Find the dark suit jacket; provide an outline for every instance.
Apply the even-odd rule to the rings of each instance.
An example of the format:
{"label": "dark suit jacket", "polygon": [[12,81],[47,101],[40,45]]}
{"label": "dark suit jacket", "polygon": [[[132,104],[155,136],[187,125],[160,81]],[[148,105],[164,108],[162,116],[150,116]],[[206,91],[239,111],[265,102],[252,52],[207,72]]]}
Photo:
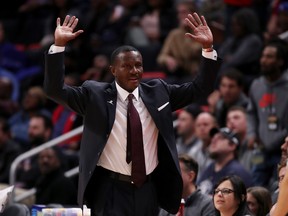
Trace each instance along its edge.
{"label": "dark suit jacket", "polygon": [[[94,173],[98,160],[104,148],[112,128],[115,117],[117,94],[115,83],[105,83],[89,80],[85,82],[79,87],[72,87],[64,84],[64,53],[48,54],[46,57],[44,87],[46,92],[49,97],[58,103],[66,105],[76,112],[83,116],[84,124],[84,128],[80,150],[78,201],[80,206],[86,202],[85,193],[91,189],[88,184],[91,179],[92,175],[97,178],[97,173]],[[219,61],[214,61],[209,59],[203,58],[204,63],[200,75],[193,82],[180,85],[170,85],[159,79],[152,80],[146,83],[139,84],[139,92],[142,99],[153,119],[159,131],[158,146],[158,154],[159,164],[155,171],[152,178],[155,183],[158,196],[159,205],[169,212],[177,212],[180,202],[182,190],[182,180],[180,172],[172,122],[172,112],[194,101],[203,101],[214,88],[214,83],[219,65]],[[162,109],[158,108],[169,102],[169,104]]]}

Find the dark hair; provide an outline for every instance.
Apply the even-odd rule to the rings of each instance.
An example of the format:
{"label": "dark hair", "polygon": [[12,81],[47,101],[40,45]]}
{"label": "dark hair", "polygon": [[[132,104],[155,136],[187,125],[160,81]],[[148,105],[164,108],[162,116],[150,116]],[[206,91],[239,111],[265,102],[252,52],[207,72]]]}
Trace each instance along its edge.
{"label": "dark hair", "polygon": [[32,117],[31,115],[31,119],[34,118],[39,118],[43,119],[45,129],[49,129],[53,130],[53,123],[50,118],[46,115],[41,113],[38,113],[34,114]]}
{"label": "dark hair", "polygon": [[193,158],[186,154],[182,154],[178,156],[179,162],[183,162],[185,166],[185,168],[189,171],[193,171],[195,173],[195,177],[194,182],[195,183],[197,178],[199,167],[199,166],[196,160],[193,159]]}
{"label": "dark hair", "polygon": [[243,30],[245,35],[247,35],[253,33],[259,34],[260,32],[259,24],[259,20],[256,14],[253,9],[247,8],[243,8],[239,10],[233,15],[233,19],[240,25]]}
{"label": "dark hair", "polygon": [[[236,198],[239,202],[239,205],[237,210],[236,211],[232,216],[242,216],[249,211],[247,208],[246,204],[246,200],[247,196],[246,187],[243,181],[239,176],[235,175],[229,175],[231,176],[226,176],[220,179],[220,181],[215,185],[214,190],[223,182],[227,180],[231,182],[233,188],[234,194],[235,200]],[[215,207],[215,214],[216,216],[220,216],[220,212]],[[214,197],[213,195],[213,199],[214,201]]]}
{"label": "dark hair", "polygon": [[283,60],[283,64],[281,68],[282,72],[283,71],[287,68],[288,64],[288,43],[286,41],[279,38],[273,38],[266,43],[264,48],[267,47],[275,47],[277,51],[277,58]]}
{"label": "dark hair", "polygon": [[132,46],[126,45],[122,45],[124,46],[121,46],[117,48],[113,51],[111,55],[110,62],[112,64],[114,63],[117,56],[121,53],[135,51],[139,53],[140,53],[139,50]]}
{"label": "dark hair", "polygon": [[201,107],[197,104],[191,104],[187,106],[182,109],[187,112],[195,119],[196,119],[198,115],[202,112]]}
{"label": "dark hair", "polygon": [[267,214],[270,210],[272,206],[272,201],[271,196],[269,190],[263,187],[259,186],[254,186],[256,187],[251,187],[247,189],[247,193],[250,193],[255,198],[257,202],[259,207],[257,212],[255,216],[263,216]]}
{"label": "dark hair", "polygon": [[221,80],[225,77],[226,77],[232,80],[236,81],[237,85],[241,87],[243,87],[244,84],[243,75],[238,69],[234,68],[226,68],[221,74],[220,78],[220,82],[221,84]]}

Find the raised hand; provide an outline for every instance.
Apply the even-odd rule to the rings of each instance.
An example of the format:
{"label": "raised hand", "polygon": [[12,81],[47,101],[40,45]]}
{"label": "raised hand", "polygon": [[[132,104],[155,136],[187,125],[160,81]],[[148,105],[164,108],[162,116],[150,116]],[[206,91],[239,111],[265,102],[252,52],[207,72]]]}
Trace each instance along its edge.
{"label": "raised hand", "polygon": [[55,40],[54,44],[57,46],[65,46],[69,41],[74,39],[82,33],[83,33],[83,30],[79,30],[75,32],[73,32],[76,27],[78,23],[78,18],[74,17],[76,16],[69,17],[71,16],[67,15],[62,25],[61,24],[60,18],[58,17],[56,22],[57,26],[54,33]]}
{"label": "raised hand", "polygon": [[189,14],[187,18],[185,19],[189,27],[191,28],[192,32],[193,33],[186,33],[186,36],[190,37],[202,45],[203,48],[211,48],[213,44],[213,36],[211,31],[204,17],[205,16],[200,16],[196,13],[192,13],[194,14]]}

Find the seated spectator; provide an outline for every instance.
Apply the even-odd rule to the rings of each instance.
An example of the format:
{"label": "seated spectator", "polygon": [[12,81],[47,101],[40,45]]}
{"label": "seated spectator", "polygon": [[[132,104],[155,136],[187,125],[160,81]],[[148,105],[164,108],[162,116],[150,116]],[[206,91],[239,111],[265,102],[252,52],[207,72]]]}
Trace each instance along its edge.
{"label": "seated spectator", "polygon": [[5,118],[7,119],[13,115],[18,109],[18,103],[12,99],[13,88],[13,84],[11,80],[7,77],[1,77],[0,75],[0,116]]}
{"label": "seated spectator", "polygon": [[76,187],[71,179],[64,176],[63,168],[61,168],[63,157],[59,148],[53,147],[55,148],[49,148],[44,150],[39,153],[38,158],[38,163],[40,171],[40,176],[38,176],[36,184],[36,204],[49,204],[53,203],[64,205],[77,205],[77,192]]}
{"label": "seated spectator", "polygon": [[9,118],[9,124],[11,128],[11,134],[13,139],[18,142],[23,150],[27,150],[30,148],[29,143],[28,131],[30,118],[35,114],[37,113],[41,113],[50,117],[51,117],[51,113],[46,109],[45,110],[46,96],[42,88],[37,86],[33,86],[28,89],[23,98],[22,102],[20,106],[20,110],[13,115]]}
{"label": "seated spectator", "polygon": [[246,136],[247,132],[247,113],[246,111],[243,107],[239,106],[234,106],[229,109],[227,114],[226,123],[227,127],[235,133],[236,133],[239,139],[240,143],[238,151],[238,159],[241,164],[245,167],[247,171],[251,172],[253,162],[253,158],[255,151],[254,153],[252,149],[248,148],[248,140]]}
{"label": "seated spectator", "polygon": [[11,165],[14,160],[21,152],[21,150],[18,143],[14,142],[11,138],[9,125],[5,119],[1,118],[0,119],[0,183],[10,184],[9,183],[9,173]]}
{"label": "seated spectator", "polygon": [[[202,216],[213,216],[214,212],[213,203],[210,196],[201,193],[201,190],[197,188],[196,183],[197,176],[198,172],[198,163],[192,158],[185,154],[181,154],[183,155],[179,155],[179,159],[181,172],[183,183],[183,190],[182,197],[185,201],[184,210],[185,214],[183,216],[193,215]],[[158,216],[173,216],[165,211],[165,210],[161,209]]]}
{"label": "seated spectator", "polygon": [[192,104],[182,109],[178,115],[177,121],[176,132],[177,137],[176,141],[176,145],[178,153],[179,154],[186,154],[196,147],[198,149],[196,146],[200,144],[200,140],[196,137],[195,130],[195,121],[198,115],[201,111],[201,109],[199,105],[195,104]]}
{"label": "seated spectator", "polygon": [[236,134],[228,128],[223,128],[219,129],[214,127],[210,132],[212,139],[211,143],[208,147],[208,151],[210,156],[214,161],[204,170],[198,182],[199,188],[205,193],[212,194],[213,188],[220,179],[225,176],[230,175],[237,175],[242,178],[247,188],[252,186],[252,179],[251,175],[240,163],[237,159],[237,150],[240,144]]}
{"label": "seated spectator", "polygon": [[192,79],[198,71],[199,69],[201,53],[201,46],[197,43],[190,39],[185,37],[185,33],[190,30],[189,29],[185,20],[188,14],[191,14],[197,10],[196,6],[193,1],[189,0],[184,0],[177,2],[178,27],[170,31],[166,38],[159,54],[157,58],[157,62],[169,76],[174,78],[178,82],[182,82],[185,80]]}
{"label": "seated spectator", "polygon": [[259,186],[254,186],[256,187],[251,187],[247,189],[247,204],[249,209],[254,216],[264,216],[268,214],[272,206],[272,201],[271,196],[269,190],[263,187]]}
{"label": "seated spectator", "polygon": [[202,174],[205,169],[212,163],[212,159],[209,156],[208,150],[207,149],[211,141],[210,132],[211,128],[217,127],[217,123],[215,118],[211,113],[207,112],[201,112],[197,117],[195,121],[195,131],[196,137],[200,140],[201,144],[196,146],[198,147],[190,150],[187,154],[192,157],[197,161],[199,166],[198,175],[197,181]]}
{"label": "seated spectator", "polygon": [[226,118],[228,109],[233,106],[241,106],[246,108],[248,104],[248,99],[244,92],[243,76],[238,70],[233,68],[230,68],[223,72],[220,76],[219,90],[216,90],[208,96],[209,111],[214,114],[220,127],[225,127],[226,123]]}
{"label": "seated spectator", "polygon": [[259,57],[260,59],[263,43],[262,39],[260,35],[259,21],[257,16],[253,10],[248,8],[242,8],[233,14],[231,22],[232,35],[225,40],[221,45],[218,50],[218,54],[223,58],[223,63],[220,69],[220,74],[227,68],[231,67],[236,68],[241,71],[245,78],[244,83],[245,88],[248,89],[251,83],[259,74]]}
{"label": "seated spectator", "polygon": [[[28,128],[29,144],[29,150],[42,144],[43,144],[51,139],[51,137],[53,129],[53,125],[50,119],[46,116],[42,114],[34,114],[31,118],[29,122]],[[18,187],[28,189],[34,187],[35,185],[36,180],[40,173],[39,168],[37,162],[37,155],[35,155],[30,158],[25,159],[20,165],[18,168],[17,173],[17,185]]]}
{"label": "seated spectator", "polygon": [[213,199],[215,210],[215,216],[222,216],[226,215],[232,216],[230,215],[237,216],[247,216],[251,215],[246,205],[246,187],[242,179],[238,176],[234,175],[229,175],[231,176],[226,176],[221,178],[217,184],[216,183],[215,188],[213,192]]}

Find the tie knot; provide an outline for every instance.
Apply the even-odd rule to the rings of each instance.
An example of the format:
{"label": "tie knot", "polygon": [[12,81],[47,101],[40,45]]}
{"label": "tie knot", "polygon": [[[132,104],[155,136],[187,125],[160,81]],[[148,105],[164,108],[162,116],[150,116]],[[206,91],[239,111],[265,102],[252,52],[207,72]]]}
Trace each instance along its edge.
{"label": "tie knot", "polygon": [[132,102],[134,95],[130,93],[128,96],[129,103],[130,102]]}

